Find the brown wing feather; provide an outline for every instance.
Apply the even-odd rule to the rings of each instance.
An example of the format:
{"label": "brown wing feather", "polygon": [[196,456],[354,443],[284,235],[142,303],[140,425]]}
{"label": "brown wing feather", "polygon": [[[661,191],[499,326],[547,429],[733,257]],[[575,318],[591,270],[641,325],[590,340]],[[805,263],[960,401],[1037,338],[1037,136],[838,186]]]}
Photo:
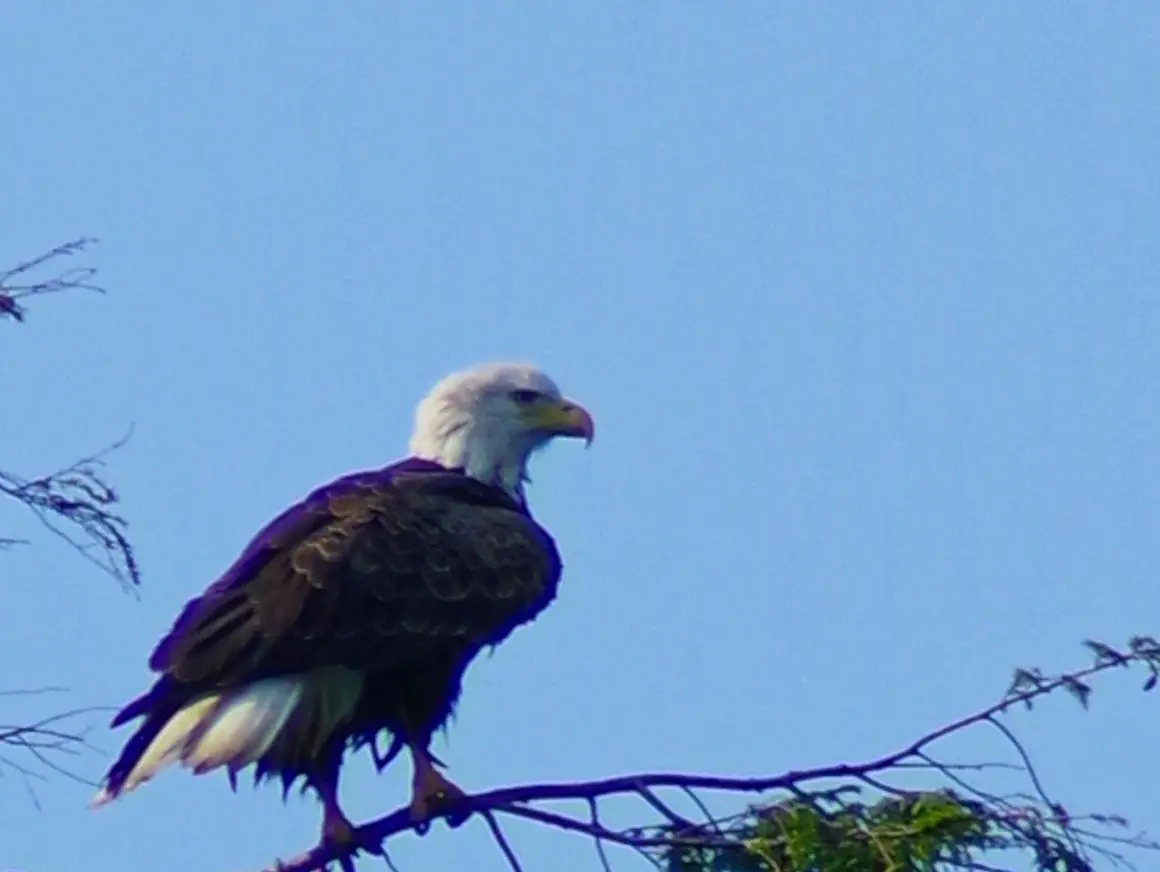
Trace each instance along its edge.
{"label": "brown wing feather", "polygon": [[183,684],[216,686],[329,665],[345,665],[364,669],[381,668],[420,656],[437,645],[460,642],[466,645],[495,644],[550,599],[560,565],[552,541],[527,515],[482,490],[456,490],[454,482],[433,483],[419,478],[356,488],[329,498],[322,512],[273,543],[267,560],[248,578],[225,590],[208,592],[183,628],[175,627],[160,669]]}

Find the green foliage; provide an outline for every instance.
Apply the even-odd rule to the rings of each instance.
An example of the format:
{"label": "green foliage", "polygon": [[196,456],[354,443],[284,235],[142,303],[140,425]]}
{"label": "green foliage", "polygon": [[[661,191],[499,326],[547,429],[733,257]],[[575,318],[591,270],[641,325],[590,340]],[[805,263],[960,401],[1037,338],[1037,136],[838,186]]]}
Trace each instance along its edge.
{"label": "green foliage", "polygon": [[803,795],[756,809],[712,832],[672,834],[679,843],[667,849],[662,862],[667,872],[949,872],[953,870],[994,869],[995,851],[1015,851],[1024,855],[1017,868],[1048,872],[1090,872],[1094,868],[1085,855],[1085,848],[1071,839],[1064,822],[1028,813],[1027,809],[1000,808],[991,803],[964,799],[951,791],[930,791],[883,797],[870,804],[842,799],[839,794]]}
{"label": "green foliage", "polygon": [[[996,872],[1012,869],[1039,872],[1096,872],[1095,860],[1104,861],[1100,868],[1133,868],[1118,851],[1125,848],[1156,851],[1160,845],[1142,834],[1128,835],[1126,819],[1113,815],[1073,815],[1044,793],[1028,752],[999,716],[1020,704],[1031,710],[1034,700],[1062,690],[1086,709],[1091,705],[1091,677],[1111,669],[1143,668],[1149,672],[1142,689],[1152,691],[1160,681],[1160,642],[1150,636],[1134,636],[1124,651],[1094,640],[1084,642],[1095,658],[1089,667],[1052,676],[1037,669],[1018,668],[1002,701],[929,733],[901,751],[864,763],[799,773],[772,787],[786,797],[710,825],[670,826],[653,831],[651,844],[664,846],[652,855],[666,872]],[[969,779],[989,765],[952,766],[939,761],[930,747],[943,738],[983,723],[1001,731],[1021,763],[1000,764],[1026,775],[1031,791],[1001,797]],[[905,767],[918,767],[953,789],[907,791],[887,783]],[[839,788],[819,792],[808,785],[823,779],[839,779]],[[866,787],[875,794],[869,803],[859,798]]]}
{"label": "green foliage", "polygon": [[989,826],[974,811],[950,797],[933,793],[900,799],[887,798],[869,807],[851,803],[835,813],[826,813],[817,803],[794,801],[772,809],[755,828],[754,837],[747,841],[747,848],[767,869],[782,872],[812,870],[900,872],[904,870],[934,870],[941,859],[961,854],[984,843]]}

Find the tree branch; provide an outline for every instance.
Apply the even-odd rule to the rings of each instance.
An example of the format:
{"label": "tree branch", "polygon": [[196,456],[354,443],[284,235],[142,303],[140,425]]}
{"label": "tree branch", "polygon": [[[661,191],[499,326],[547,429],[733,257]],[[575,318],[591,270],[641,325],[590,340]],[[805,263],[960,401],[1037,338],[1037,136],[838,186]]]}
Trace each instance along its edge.
{"label": "tree branch", "polygon": [[[140,573],[134,553],[125,534],[126,522],[115,510],[120,497],[103,475],[104,458],[127,441],[128,434],[109,448],[79,460],[63,469],[31,479],[0,469],[0,499],[8,497],[26,508],[51,532],[60,537],[77,552],[131,589],[140,584]],[[67,765],[67,759],[91,748],[82,729],[66,728],[71,719],[98,709],[78,709],[46,717],[27,725],[0,725],[0,775],[17,775],[35,804],[37,800],[32,785],[51,772],[88,784]],[[42,276],[42,271],[87,250],[95,240],[82,238],[61,245],[0,273],[0,320],[25,321],[25,299],[74,290],[105,292],[93,282],[97,270],[78,266]],[[46,688],[34,691],[0,691],[1,698],[57,691],[61,688]],[[28,542],[23,538],[0,536],[0,550]]]}
{"label": "tree branch", "polygon": [[[79,460],[64,468],[30,480],[0,469],[0,495],[6,496],[25,506],[48,530],[62,539],[84,558],[110,575],[128,589],[139,587],[141,577],[134,551],[126,535],[127,521],[113,509],[119,502],[119,495],[103,476],[102,469],[106,457],[124,445],[131,436],[131,429],[125,436],[103,450]],[[22,540],[3,539],[0,544],[12,545]]]}
{"label": "tree branch", "polygon": [[[1057,859],[1078,872],[1091,869],[1089,853],[1116,856],[1100,843],[1113,843],[1160,851],[1160,846],[1144,837],[1115,837],[1101,830],[1127,821],[1110,815],[1072,816],[1048,796],[1026,750],[998,717],[1017,704],[1031,708],[1037,699],[1064,689],[1087,707],[1091,692],[1086,679],[1114,668],[1138,667],[1151,673],[1144,690],[1154,688],[1160,667],[1160,644],[1148,637],[1135,637],[1126,652],[1088,641],[1096,660],[1088,667],[1047,678],[1036,670],[1016,670],[1015,681],[1000,700],[927,733],[897,751],[860,763],[843,763],[756,778],[686,773],[646,773],[575,783],[546,783],[499,788],[467,797],[453,812],[483,816],[513,870],[519,868],[514,851],[498,829],[497,814],[507,814],[593,838],[602,868],[610,869],[605,842],[636,849],[665,869],[799,869],[785,863],[794,825],[812,818],[812,831],[849,851],[851,844],[889,865],[899,844],[919,844],[946,869],[988,869],[978,856],[981,851],[1018,850],[1032,853],[1042,869],[1054,869]],[[947,737],[982,724],[998,726],[1018,756],[1018,764],[945,764],[932,754],[932,746]],[[1017,803],[975,788],[963,775],[1000,765],[1026,774],[1038,796]],[[617,831],[600,822],[599,801],[616,795],[636,797],[662,821]],[[737,795],[779,792],[789,795],[723,820],[713,819],[697,792],[724,792]],[[406,805],[357,829],[359,845],[382,845],[391,837],[414,828]],[[950,790],[906,790],[888,785],[880,776],[920,768],[974,794],[969,800]],[[284,872],[314,872],[349,855],[336,847],[320,846],[276,867]],[[703,825],[686,819],[656,795],[662,789],[676,789],[692,796],[706,819]],[[573,817],[535,805],[570,800],[586,804],[588,817]],[[748,865],[713,865],[677,858],[679,852],[693,852],[698,857],[749,857]],[[874,790],[876,801],[869,805],[855,799],[866,787]],[[1095,825],[1095,829],[1076,828],[1080,821]],[[768,853],[768,865],[752,865]]]}
{"label": "tree branch", "polygon": [[[88,707],[75,709],[45,717],[31,723],[18,725],[0,724],[0,747],[23,754],[28,762],[20,762],[11,754],[0,751],[0,775],[9,774],[18,776],[34,803],[38,805],[33,783],[45,781],[47,771],[90,786],[96,786],[93,782],[72,770],[66,760],[88,751],[97,751],[87,740],[88,728],[71,728],[66,725],[79,717],[99,711],[108,711],[107,707]],[[7,697],[35,695],[64,690],[56,687],[22,691],[4,691],[0,696]]]}
{"label": "tree branch", "polygon": [[25,322],[27,308],[18,301],[23,299],[74,290],[84,290],[104,294],[104,289],[92,283],[97,271],[90,267],[77,267],[60,272],[47,278],[34,278],[35,272],[50,263],[82,253],[98,240],[82,237],[56,247],[30,260],[25,261],[0,274],[0,319],[9,318],[18,322]]}
{"label": "tree branch", "polygon": [[[30,510],[47,529],[61,538],[83,557],[114,577],[128,590],[140,585],[140,574],[133,550],[125,534],[126,522],[115,510],[120,497],[101,472],[105,457],[128,441],[129,433],[109,447],[52,473],[31,480],[0,468],[0,495],[16,500]],[[32,297],[77,290],[105,293],[104,289],[92,283],[97,271],[90,267],[72,267],[41,278],[37,274],[48,266],[85,252],[96,240],[83,237],[55,247],[0,274],[0,320],[8,318],[22,323],[27,311],[21,301]],[[0,549],[26,543],[26,539],[0,536]]]}

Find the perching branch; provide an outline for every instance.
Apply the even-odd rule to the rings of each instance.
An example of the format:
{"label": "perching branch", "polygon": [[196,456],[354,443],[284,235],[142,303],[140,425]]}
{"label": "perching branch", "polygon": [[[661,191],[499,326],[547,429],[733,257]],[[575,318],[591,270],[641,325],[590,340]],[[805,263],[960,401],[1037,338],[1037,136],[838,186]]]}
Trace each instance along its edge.
{"label": "perching branch", "polygon": [[[1121,863],[1117,848],[1160,850],[1160,845],[1141,834],[1126,835],[1127,820],[1113,815],[1071,813],[1049,795],[1026,749],[1002,718],[1016,705],[1031,709],[1035,700],[1063,689],[1087,708],[1092,693],[1088,679],[1114,668],[1142,668],[1149,674],[1143,688],[1151,691],[1160,675],[1160,643],[1150,637],[1135,637],[1124,652],[1089,640],[1096,659],[1087,667],[1050,677],[1036,670],[1016,670],[1013,683],[1001,700],[927,733],[898,750],[874,759],[753,778],[679,773],[646,773],[579,783],[550,783],[501,788],[468,797],[460,809],[483,817],[513,872],[520,870],[517,853],[499,827],[499,816],[522,818],[593,839],[600,870],[613,868],[605,845],[616,845],[636,851],[667,872],[825,872],[829,870],[1001,870],[995,858],[1011,851],[1021,856],[1020,869],[1030,856],[1038,870],[1092,871],[1096,858]],[[940,741],[980,725],[998,730],[1014,754],[1013,762],[964,764],[945,761],[934,753]],[[413,827],[406,806],[358,828],[358,844],[384,846],[388,839]],[[614,796],[636,797],[650,820],[628,829],[612,827],[601,820],[600,802]],[[339,849],[318,847],[276,867],[283,872],[315,872],[352,855]],[[711,793],[764,795],[759,802],[727,817],[714,819],[701,795]],[[1029,790],[1003,796],[978,785],[979,774],[999,769],[1023,775]],[[904,787],[897,783],[907,774],[932,777],[941,783],[926,790]],[[585,813],[573,815],[542,807],[557,801],[575,801]],[[693,799],[688,816],[674,807],[679,798]],[[663,790],[675,794],[671,801],[662,797]]]}

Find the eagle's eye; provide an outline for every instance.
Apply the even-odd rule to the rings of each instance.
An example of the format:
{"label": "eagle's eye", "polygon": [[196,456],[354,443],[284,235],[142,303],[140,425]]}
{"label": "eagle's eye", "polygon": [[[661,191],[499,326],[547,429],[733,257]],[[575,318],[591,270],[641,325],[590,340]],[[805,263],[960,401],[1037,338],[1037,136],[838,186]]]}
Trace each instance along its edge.
{"label": "eagle's eye", "polygon": [[511,392],[511,396],[514,401],[519,404],[524,405],[532,403],[539,399],[541,396],[540,392],[529,389],[516,389]]}

